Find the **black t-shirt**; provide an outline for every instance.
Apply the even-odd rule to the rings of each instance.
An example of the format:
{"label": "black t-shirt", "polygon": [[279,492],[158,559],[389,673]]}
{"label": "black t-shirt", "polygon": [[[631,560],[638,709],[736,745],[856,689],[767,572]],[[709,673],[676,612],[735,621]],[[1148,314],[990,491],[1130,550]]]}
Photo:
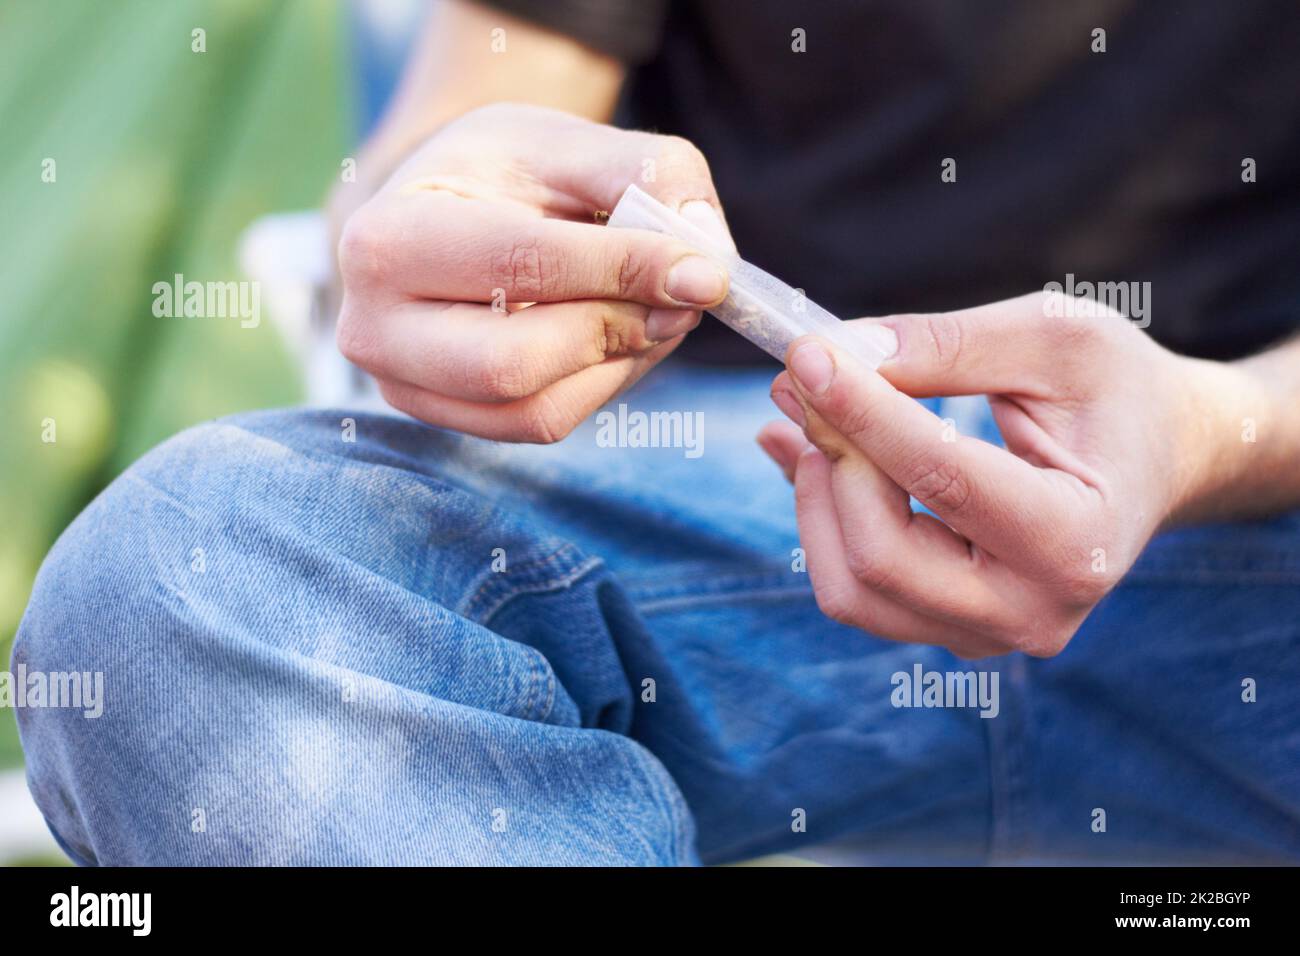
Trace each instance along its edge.
{"label": "black t-shirt", "polygon": [[[1149,334],[1179,352],[1220,359],[1249,354],[1300,328],[1300,2],[1291,0],[515,0],[491,2],[618,57],[633,67],[620,118],[626,124],[685,136],[706,154],[741,254],[843,317],[962,308],[1039,289],[1049,282],[1150,282]],[[685,354],[716,361],[754,361],[762,354],[710,319],[683,346]],[[944,160],[955,159],[955,183],[942,178]],[[1242,181],[1246,159],[1254,160],[1255,182]],[[1105,29],[1105,52],[1094,52],[1096,29]]]}

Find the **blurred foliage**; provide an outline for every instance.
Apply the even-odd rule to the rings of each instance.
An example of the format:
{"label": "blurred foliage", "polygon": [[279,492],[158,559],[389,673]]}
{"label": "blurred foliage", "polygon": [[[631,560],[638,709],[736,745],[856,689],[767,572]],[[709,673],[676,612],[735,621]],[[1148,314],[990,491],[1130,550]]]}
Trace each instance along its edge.
{"label": "blurred foliage", "polygon": [[49,855],[16,859],[18,860],[5,861],[4,865],[8,867],[70,867],[74,865],[67,857],[58,857]]}
{"label": "blurred foliage", "polygon": [[[0,405],[8,417],[0,452],[3,532],[0,536],[0,668],[8,668],[10,645],[39,563],[59,532],[103,486],[150,446],[190,424],[240,410],[290,403],[299,397],[299,379],[266,315],[256,329],[241,328],[238,319],[175,319],[154,317],[152,285],[179,272],[199,281],[237,281],[236,237],[254,219],[268,212],[318,206],[345,153],[353,123],[343,62],[343,4],[328,0],[5,0],[0,6],[0,375]],[[20,761],[12,713],[0,713],[0,767]],[[206,30],[206,52],[192,52],[192,30]],[[55,419],[56,442],[41,441],[45,419]],[[42,181],[46,159],[55,160],[55,182]]]}

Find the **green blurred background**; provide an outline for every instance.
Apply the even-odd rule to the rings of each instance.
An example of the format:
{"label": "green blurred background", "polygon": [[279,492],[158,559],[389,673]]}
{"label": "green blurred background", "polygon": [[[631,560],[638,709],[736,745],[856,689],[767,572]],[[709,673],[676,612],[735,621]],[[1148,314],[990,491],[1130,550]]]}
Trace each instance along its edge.
{"label": "green blurred background", "polygon": [[[0,404],[8,418],[0,446],[0,499],[4,504],[0,559],[0,669],[7,669],[12,641],[40,562],[59,533],[91,498],[146,449],[190,424],[245,409],[294,403],[300,396],[300,375],[265,312],[258,328],[241,328],[238,319],[171,319],[154,317],[152,285],[179,272],[199,280],[237,281],[236,239],[252,220],[271,212],[319,206],[353,138],[354,110],[346,71],[345,8],[334,0],[3,0],[0,7]],[[0,710],[0,771],[19,768],[22,759],[12,710]],[[206,52],[192,52],[192,30],[206,30]],[[42,442],[42,421],[55,419],[58,440]],[[42,180],[45,159],[55,160],[56,181]]]}

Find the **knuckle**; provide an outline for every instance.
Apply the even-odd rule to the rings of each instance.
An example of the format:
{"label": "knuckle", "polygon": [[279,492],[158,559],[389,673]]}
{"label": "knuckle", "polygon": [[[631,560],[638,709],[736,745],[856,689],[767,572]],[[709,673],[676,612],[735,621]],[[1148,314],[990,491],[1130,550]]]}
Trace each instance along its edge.
{"label": "knuckle", "polygon": [[707,161],[702,151],[691,141],[683,137],[675,135],[663,136],[663,145],[661,156],[663,161],[683,171],[697,172],[708,168]]}
{"label": "knuckle", "polygon": [[380,395],[386,403],[396,410],[423,420],[428,420],[417,408],[415,403],[410,400],[409,390],[384,379],[377,379],[377,387]]}
{"label": "knuckle", "polygon": [[346,285],[356,285],[383,280],[388,273],[391,260],[392,242],[388,231],[374,213],[363,207],[351,215],[344,225],[339,241],[337,251],[340,273]]}
{"label": "knuckle", "polygon": [[377,343],[373,325],[345,294],[335,332],[336,344],[341,354],[352,363],[363,368],[370,368],[376,356]]}
{"label": "knuckle", "polygon": [[[1033,330],[1036,344],[1037,362],[1043,382],[1064,398],[1076,400],[1085,399],[1093,389],[1098,370],[1106,367],[1103,354],[1115,344],[1114,336],[1123,332],[1127,322],[1115,322],[1103,315],[1084,314],[1074,309],[1057,305],[1050,308],[1045,306]],[[1061,296],[1053,291],[1045,301],[1053,301]]]}
{"label": "knuckle", "polygon": [[1047,318],[1049,339],[1057,348],[1091,347],[1100,337],[1100,325],[1096,318],[1073,314],[1057,317]]}
{"label": "knuckle", "polygon": [[960,362],[964,344],[964,339],[961,323],[951,315],[944,313],[924,315],[923,320],[927,344],[932,356],[932,360],[939,370],[954,370]]}
{"label": "knuckle", "polygon": [[471,384],[478,392],[490,400],[507,401],[524,397],[531,392],[529,376],[521,356],[512,350],[494,356],[478,365],[473,372],[473,380]]}
{"label": "knuckle", "polygon": [[[837,376],[836,383],[832,385],[827,395],[820,400],[826,417],[825,428],[818,428],[817,423],[810,422],[814,430],[830,444],[835,444],[835,432],[857,447],[865,447],[867,438],[872,432],[877,415],[876,402],[868,397],[837,387],[843,376]],[[816,441],[811,432],[809,437]]]}
{"label": "knuckle", "polygon": [[1046,659],[1058,656],[1068,645],[1077,627],[1066,625],[1061,625],[1034,632],[1013,642],[1014,649],[1033,657]]}
{"label": "knuckle", "polygon": [[1115,331],[1111,324],[1094,317],[1075,315],[1043,319],[1048,324],[1045,343],[1049,360],[1048,365],[1057,371],[1056,379],[1057,387],[1068,393],[1078,386],[1085,386],[1101,364],[1099,360],[1101,352],[1106,348],[1109,332]]}
{"label": "knuckle", "polygon": [[953,515],[964,512],[971,502],[971,483],[960,467],[951,460],[934,460],[926,458],[919,461],[912,467],[906,487],[910,494],[923,504],[943,514]]}
{"label": "knuckle", "polygon": [[523,418],[521,431],[523,440],[535,444],[553,444],[565,438],[577,424],[568,414],[547,396],[538,394],[536,401],[530,403]]}
{"label": "knuckle", "polygon": [[633,343],[629,328],[610,308],[600,307],[596,313],[594,324],[597,348],[596,353],[600,359],[607,357],[619,355],[631,350]]}
{"label": "knuckle", "polygon": [[638,254],[634,246],[628,244],[617,258],[615,265],[616,272],[613,283],[618,299],[632,299],[636,291],[641,285],[645,276],[647,267],[644,258]]}
{"label": "knuckle", "polygon": [[864,539],[852,542],[846,547],[845,558],[848,568],[855,579],[872,590],[887,593],[894,593],[895,571],[883,549]]}
{"label": "knuckle", "polygon": [[828,618],[838,623],[852,626],[855,618],[855,603],[851,594],[847,589],[836,585],[824,585],[814,589],[814,596],[819,610]]}
{"label": "knuckle", "polygon": [[555,284],[555,277],[551,268],[544,264],[544,256],[539,242],[532,238],[518,238],[494,255],[490,264],[490,275],[493,286],[508,290],[512,298],[518,301],[537,301],[546,299],[550,290]]}

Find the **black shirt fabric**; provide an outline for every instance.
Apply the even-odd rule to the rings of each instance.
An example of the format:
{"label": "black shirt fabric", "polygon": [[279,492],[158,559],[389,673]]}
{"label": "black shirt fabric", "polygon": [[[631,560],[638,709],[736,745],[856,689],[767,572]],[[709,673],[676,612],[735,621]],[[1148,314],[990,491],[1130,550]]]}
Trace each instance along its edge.
{"label": "black shirt fabric", "polygon": [[[619,121],[691,139],[707,156],[740,253],[842,317],[958,309],[1041,289],[1047,282],[1151,282],[1149,334],[1178,352],[1219,359],[1248,355],[1300,328],[1300,2],[1293,0],[557,0],[491,0],[496,5],[614,55],[632,66]],[[708,361],[759,361],[762,354],[710,318],[678,353]],[[1255,160],[1256,182],[1243,182],[1243,159]],[[956,182],[942,181],[946,158],[955,159]],[[1096,28],[1104,29],[1106,52],[1092,52]],[[803,29],[807,52],[793,51],[795,29]]]}

